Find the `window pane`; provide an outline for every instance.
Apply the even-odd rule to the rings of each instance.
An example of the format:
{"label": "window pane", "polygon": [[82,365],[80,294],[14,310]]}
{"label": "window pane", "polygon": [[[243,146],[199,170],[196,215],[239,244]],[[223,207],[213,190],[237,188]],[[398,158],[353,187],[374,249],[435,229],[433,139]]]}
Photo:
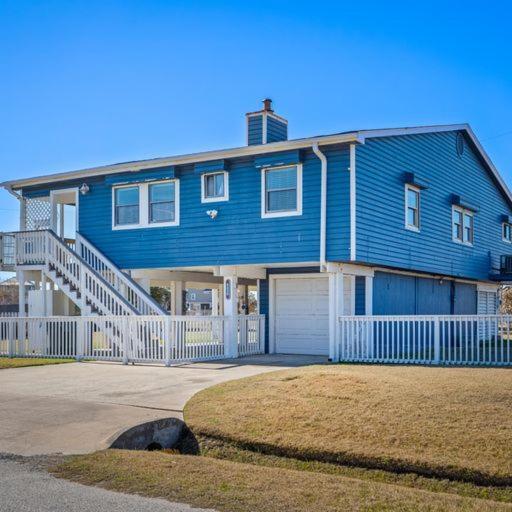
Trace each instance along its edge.
{"label": "window pane", "polygon": [[116,225],[120,225],[137,224],[139,223],[139,206],[138,205],[134,206],[120,206],[116,207]]}
{"label": "window pane", "polygon": [[417,216],[417,210],[410,208],[408,208],[407,213],[407,222],[409,226],[413,226],[418,227]]}
{"label": "window pane", "polygon": [[467,242],[472,243],[473,241],[473,216],[468,214],[464,214],[464,241]]}
{"label": "window pane", "polygon": [[224,179],[225,175],[223,174],[218,174],[214,176],[215,182],[215,195],[216,197],[220,197],[224,196]]}
{"label": "window pane", "polygon": [[169,182],[165,183],[158,183],[149,186],[149,223],[168,222],[174,221],[175,217],[174,207],[175,203],[175,186],[174,182]]}
{"label": "window pane", "polygon": [[115,190],[115,198],[116,206],[120,206],[139,205],[139,187],[130,187],[128,188],[119,188]]}
{"label": "window pane", "polygon": [[150,203],[159,202],[166,202],[174,200],[174,185],[173,181],[168,183],[162,183],[150,185],[149,190],[149,199]]}
{"label": "window pane", "polygon": [[418,208],[418,192],[410,189],[408,189],[408,206],[412,208]]}
{"label": "window pane", "polygon": [[206,197],[213,197],[214,195],[215,189],[214,176],[210,175],[209,175],[205,177],[206,181]]}
{"label": "window pane", "polygon": [[294,166],[293,168],[270,170],[266,170],[266,187],[267,191],[278,189],[295,189],[297,182],[296,169]]}
{"label": "window pane", "polygon": [[157,222],[169,222],[173,221],[175,217],[174,212],[174,202],[164,202],[160,203],[150,204],[150,222],[154,223]]}
{"label": "window pane", "polygon": [[267,211],[270,212],[281,211],[296,210],[297,206],[296,201],[296,191],[294,188],[293,190],[273,191],[267,193]]}

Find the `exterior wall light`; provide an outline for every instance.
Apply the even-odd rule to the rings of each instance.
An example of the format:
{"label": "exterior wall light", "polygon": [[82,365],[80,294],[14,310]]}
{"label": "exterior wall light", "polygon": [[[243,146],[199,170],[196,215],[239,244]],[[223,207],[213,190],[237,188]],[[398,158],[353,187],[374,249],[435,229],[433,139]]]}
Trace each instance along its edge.
{"label": "exterior wall light", "polygon": [[216,210],[207,210],[206,213],[211,219],[215,219],[217,217],[218,213],[218,211]]}

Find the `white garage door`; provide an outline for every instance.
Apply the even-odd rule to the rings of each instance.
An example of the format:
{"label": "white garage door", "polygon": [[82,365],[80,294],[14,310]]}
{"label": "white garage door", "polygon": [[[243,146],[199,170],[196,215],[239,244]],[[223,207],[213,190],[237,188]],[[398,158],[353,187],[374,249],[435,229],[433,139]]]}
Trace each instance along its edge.
{"label": "white garage door", "polygon": [[329,324],[328,313],[329,305],[328,282],[327,277],[309,278],[276,278],[275,283],[275,314],[274,333],[277,353],[329,355]]}

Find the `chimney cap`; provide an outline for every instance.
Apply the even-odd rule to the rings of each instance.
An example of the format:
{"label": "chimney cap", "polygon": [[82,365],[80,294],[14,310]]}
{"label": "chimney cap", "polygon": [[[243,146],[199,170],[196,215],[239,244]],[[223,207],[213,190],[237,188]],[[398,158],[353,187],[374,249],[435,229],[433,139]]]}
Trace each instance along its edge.
{"label": "chimney cap", "polygon": [[268,111],[272,112],[273,111],[272,106],[272,100],[269,98],[265,98],[263,101],[263,111]]}

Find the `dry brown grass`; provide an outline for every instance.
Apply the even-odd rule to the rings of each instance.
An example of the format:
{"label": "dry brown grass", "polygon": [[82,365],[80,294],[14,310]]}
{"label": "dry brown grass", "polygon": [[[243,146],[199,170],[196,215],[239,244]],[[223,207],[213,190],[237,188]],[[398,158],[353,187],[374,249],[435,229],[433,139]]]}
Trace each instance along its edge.
{"label": "dry brown grass", "polygon": [[511,505],[446,494],[439,494],[398,486],[348,478],[339,476],[250,465],[198,456],[173,455],[160,452],[141,452],[111,450],[72,458],[52,470],[55,475],[90,485],[96,485],[112,490],[139,494],[152,497],[162,497],[171,501],[185,502],[197,507],[211,507],[224,512],[245,512],[262,511],[269,512],[354,511],[491,511],[512,510]]}
{"label": "dry brown grass", "polygon": [[480,483],[509,484],[512,480],[512,371],[504,369],[482,369],[338,365],[334,366],[317,366],[271,373],[218,385],[197,394],[186,406],[185,419],[195,433],[215,437],[276,454],[339,462],[394,471],[412,471],[428,475],[446,476]]}
{"label": "dry brown grass", "polygon": [[37,366],[66,363],[75,362],[75,359],[57,359],[47,358],[49,359],[41,358],[14,358],[0,357],[0,370],[5,369],[25,367],[33,366]]}

